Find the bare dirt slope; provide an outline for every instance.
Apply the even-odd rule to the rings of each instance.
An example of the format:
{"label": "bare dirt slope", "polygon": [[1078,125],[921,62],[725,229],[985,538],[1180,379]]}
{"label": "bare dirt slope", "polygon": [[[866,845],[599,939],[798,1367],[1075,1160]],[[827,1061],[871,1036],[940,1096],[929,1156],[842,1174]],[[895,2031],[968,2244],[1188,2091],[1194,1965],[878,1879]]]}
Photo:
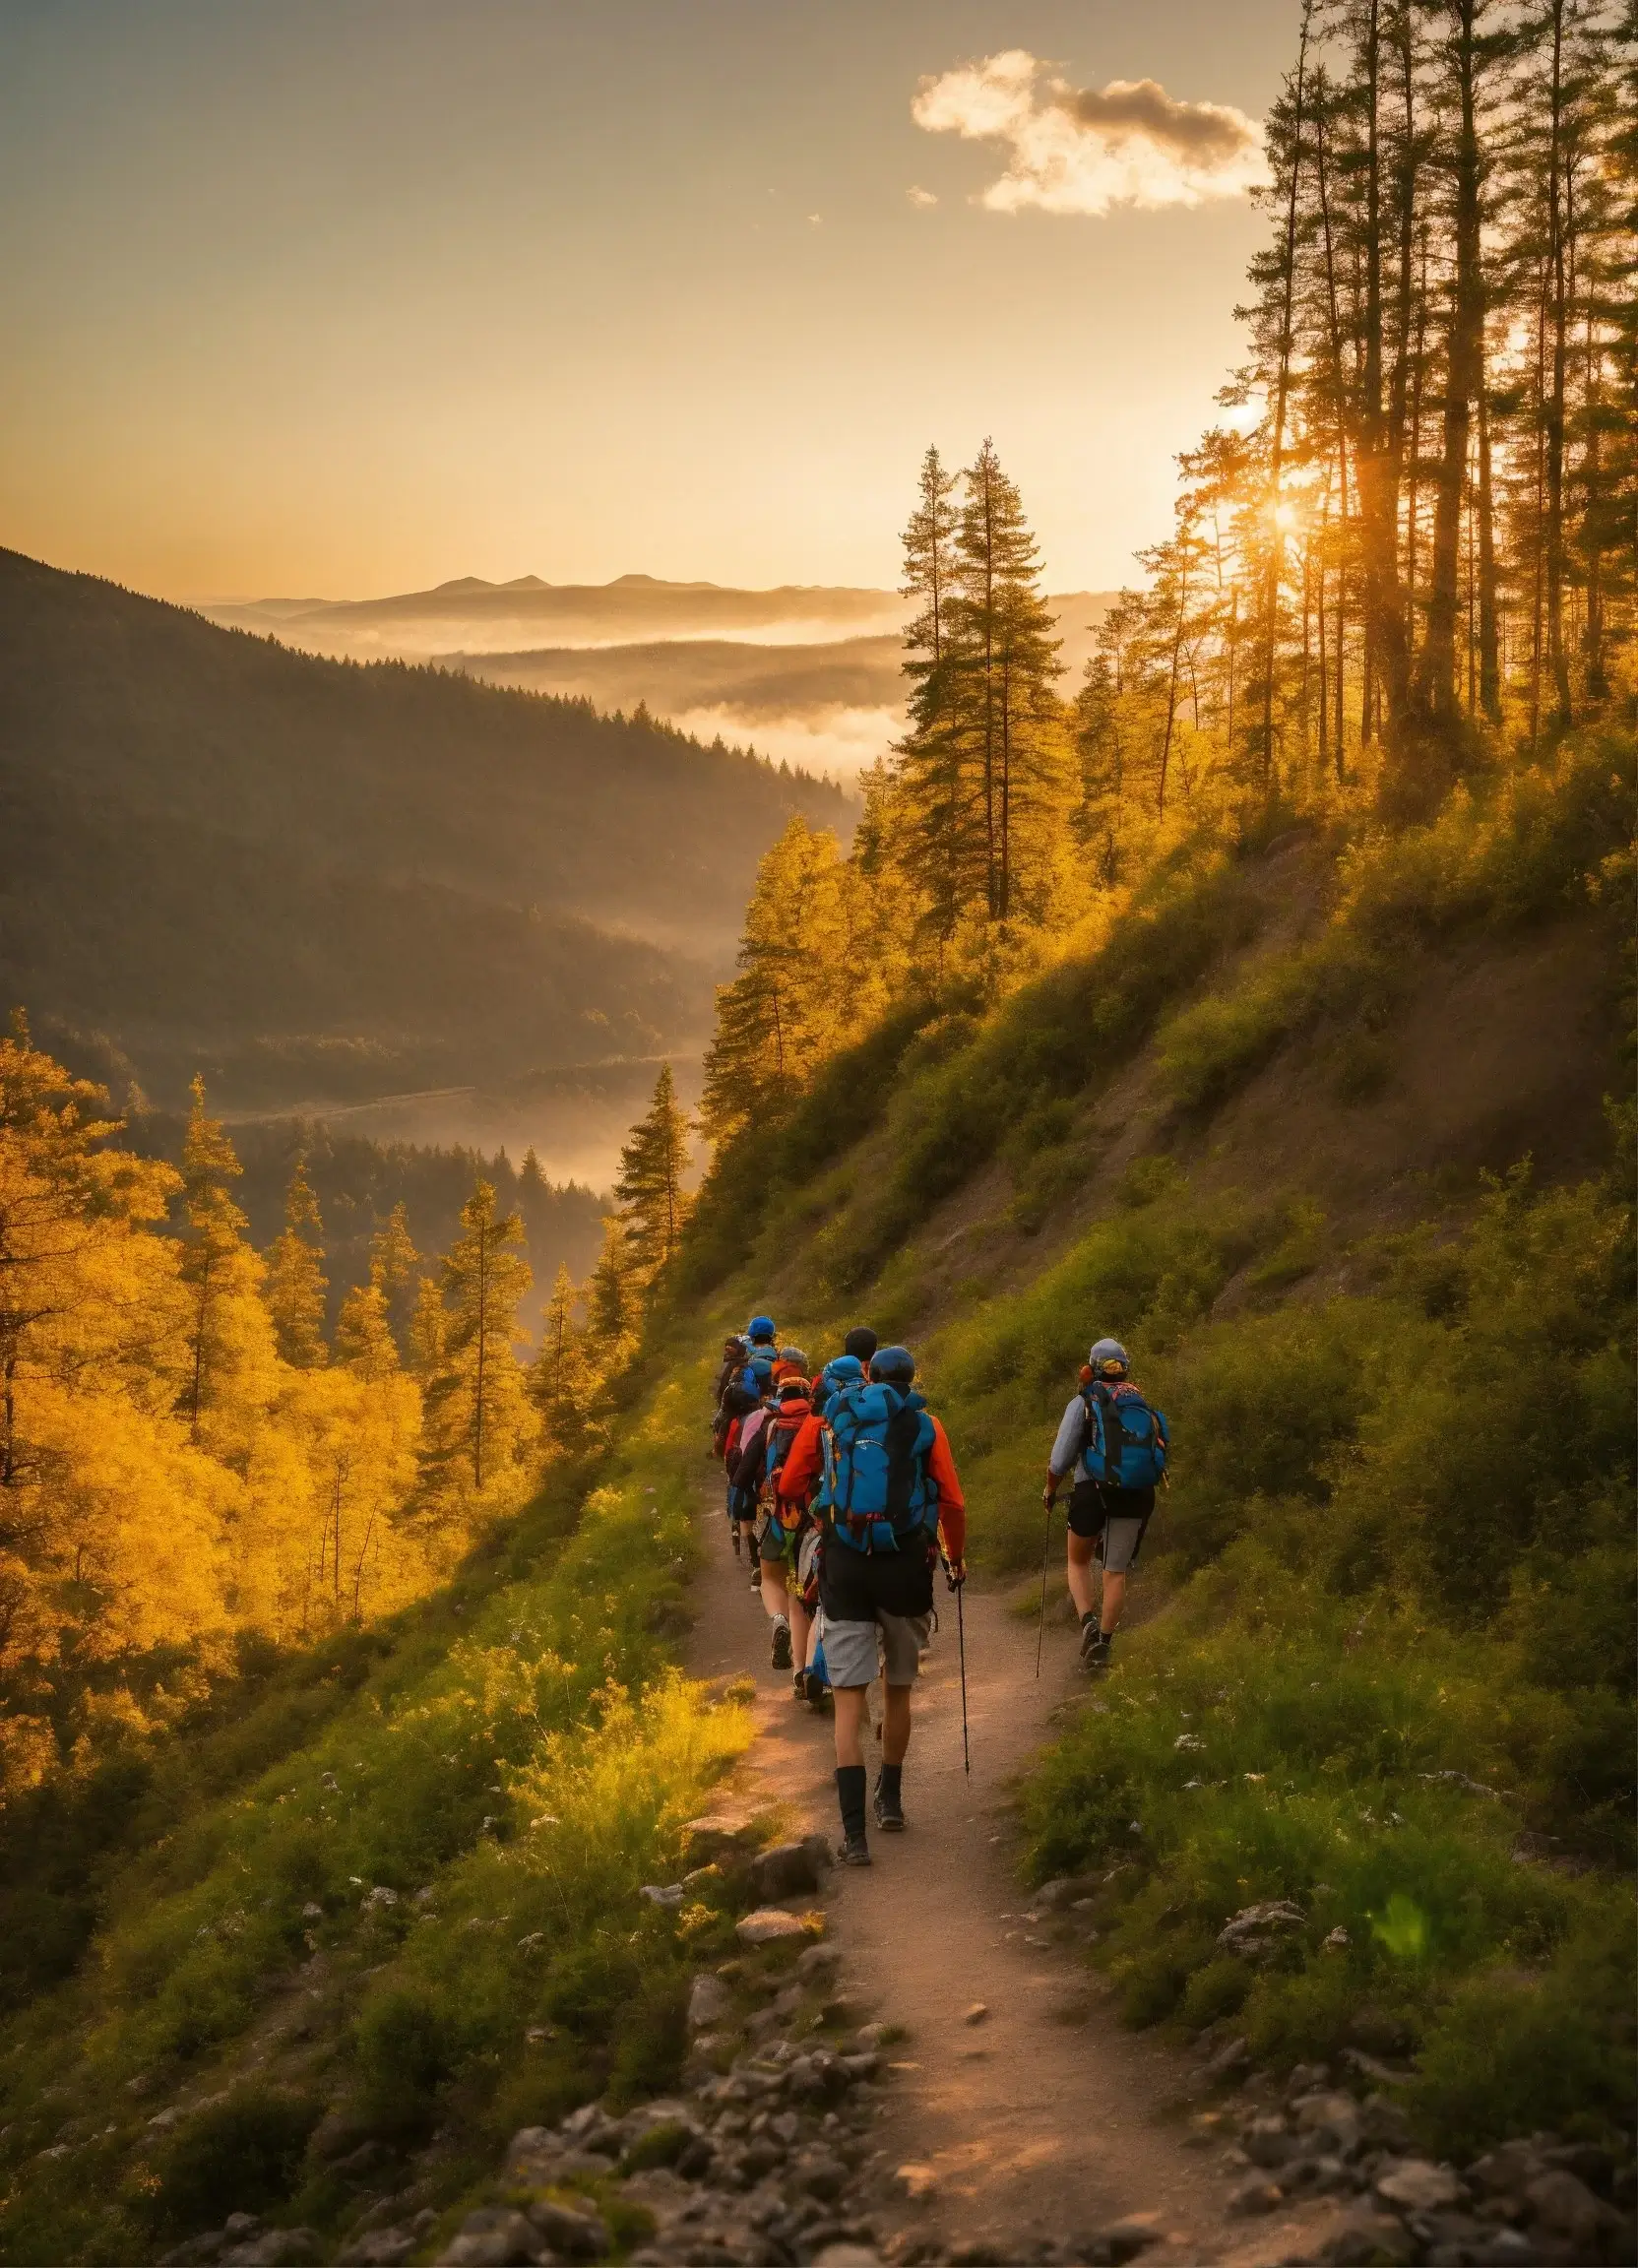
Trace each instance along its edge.
{"label": "bare dirt slope", "polygon": [[[881,2172],[921,2165],[934,2176],[925,2198],[897,2212],[905,2228],[946,2246],[985,2239],[1003,2256],[1138,2216],[1163,2239],[1151,2257],[1253,2265],[1310,2252],[1334,2210],[1320,2205],[1252,2226],[1227,2217],[1226,2200],[1237,2174],[1222,2166],[1223,2142],[1203,2141],[1181,2105],[1189,2073],[1163,2046],[1123,2030],[1069,1947],[1046,1936],[1018,1881],[1011,1791],[1078,1677],[1070,1631],[1048,1626],[1040,1681],[1035,1679],[1036,1626],[1011,1614],[997,1590],[970,1586],[965,1608],[971,1777],[964,1772],[956,1606],[939,1583],[941,1621],[917,1695],[915,1732],[904,1781],[909,1833],[873,1837],[874,1867],[828,1877],[827,1901],[847,1997],[909,2035],[894,2054],[899,2083]],[[749,1671],[757,1680],[759,1732],[746,1771],[753,1800],[785,1806],[796,1831],[836,1829],[830,1722],[791,1702],[788,1673],[770,1670],[766,1617],[727,1543],[713,1478],[702,1479],[704,1565],[696,1583],[690,1670],[705,1679]]]}

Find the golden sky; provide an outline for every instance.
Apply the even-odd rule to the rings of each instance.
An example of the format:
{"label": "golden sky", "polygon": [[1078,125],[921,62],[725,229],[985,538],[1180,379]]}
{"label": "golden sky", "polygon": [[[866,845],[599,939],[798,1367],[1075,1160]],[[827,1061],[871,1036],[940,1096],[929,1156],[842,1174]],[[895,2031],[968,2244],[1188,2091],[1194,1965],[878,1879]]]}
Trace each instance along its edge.
{"label": "golden sky", "polygon": [[929,440],[964,462],[987,431],[1024,490],[1054,589],[1110,587],[1168,521],[1173,452],[1194,440],[1240,346],[1230,313],[1262,225],[1249,201],[1259,120],[1294,46],[1295,0],[975,4],[954,0],[7,0],[0,12],[0,543],[168,596],[352,595],[417,588],[460,574],[597,582],[630,571],[730,583],[893,583],[917,460]]}

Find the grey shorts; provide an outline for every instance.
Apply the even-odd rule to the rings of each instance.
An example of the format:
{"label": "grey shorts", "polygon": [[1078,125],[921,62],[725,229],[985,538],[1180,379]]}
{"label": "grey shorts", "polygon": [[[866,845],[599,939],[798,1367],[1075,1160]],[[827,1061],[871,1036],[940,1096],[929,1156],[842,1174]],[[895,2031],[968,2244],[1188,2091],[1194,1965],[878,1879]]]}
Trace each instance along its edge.
{"label": "grey shorts", "polygon": [[874,1621],[833,1620],[821,1610],[816,1632],[823,1640],[826,1666],[833,1688],[863,1687],[881,1673],[889,1685],[910,1686],[919,1673],[920,1656],[930,1640],[931,1615],[899,1615],[878,1608]]}
{"label": "grey shorts", "polygon": [[1107,1573],[1126,1573],[1133,1563],[1146,1523],[1143,1518],[1110,1517],[1103,1527],[1099,1554]]}

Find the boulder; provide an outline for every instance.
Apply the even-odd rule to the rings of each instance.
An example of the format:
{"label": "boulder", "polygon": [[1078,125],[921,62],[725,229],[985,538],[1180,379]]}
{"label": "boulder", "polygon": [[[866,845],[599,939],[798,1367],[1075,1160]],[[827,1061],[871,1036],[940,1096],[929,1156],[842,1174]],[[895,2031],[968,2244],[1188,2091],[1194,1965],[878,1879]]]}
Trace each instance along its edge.
{"label": "boulder", "polygon": [[926,2163],[913,2162],[902,2165],[896,2169],[892,2177],[893,2187],[901,2198],[914,2203],[924,2202],[934,2194],[938,2185],[938,2177],[934,2168]]}
{"label": "boulder", "polygon": [[741,1944],[751,1947],[801,1938],[807,1934],[806,1926],[801,1917],[779,1907],[764,1907],[756,1910],[741,1919],[735,1926],[735,1934]]}
{"label": "boulder", "polygon": [[1265,2113],[1252,2118],[1240,2136],[1240,2146],[1253,2166],[1271,2172],[1277,2171],[1300,2153],[1301,2145],[1297,2137],[1289,2130],[1283,2117],[1277,2114]]}
{"label": "boulder", "polygon": [[557,2256],[569,2261],[594,2261],[603,2258],[610,2248],[609,2233],[601,2218],[593,2212],[577,2210],[541,2199],[528,2209],[527,2218]]}
{"label": "boulder", "polygon": [[1270,2213],[1283,2202],[1284,2192],[1280,2185],[1270,2180],[1265,2174],[1259,2173],[1238,2183],[1230,2192],[1227,2201],[1227,2212],[1235,2217],[1251,2217]]}
{"label": "boulder", "polygon": [[1547,2163],[1538,2147],[1521,2139],[1513,2139],[1484,2155],[1467,2170],[1466,2179],[1473,2188],[1482,2195],[1523,2200],[1530,2183],[1547,2170]]}
{"label": "boulder", "polygon": [[1216,1942],[1220,1952],[1254,1962],[1268,1958],[1284,1935],[1304,1925],[1306,1918],[1298,1907],[1284,1899],[1258,1902],[1239,1911],[1223,1927]]}
{"label": "boulder", "polygon": [[468,2213],[457,2236],[439,2256],[439,2268],[529,2268],[545,2257],[547,2248],[540,2235],[523,2214],[507,2208],[481,2208]]}
{"label": "boulder", "polygon": [[1358,2108],[1361,2139],[1365,2146],[1388,2150],[1397,2155],[1409,2155],[1412,2138],[1409,2118],[1401,2106],[1379,2092],[1368,2096]]}
{"label": "boulder", "polygon": [[1554,2166],[1531,2180],[1525,2192],[1536,2228],[1570,2243],[1579,2259],[1596,2256],[1600,2236],[1620,2227],[1619,2217],[1581,2180],[1565,2168]]}
{"label": "boulder", "polygon": [[1322,2090],[1297,2097],[1291,2107],[1292,2119],[1298,2131],[1305,2135],[1327,2139],[1340,2151],[1346,2152],[1356,2148],[1361,2138],[1361,2121],[1358,2108],[1352,2097],[1339,2091]]}
{"label": "boulder", "polygon": [[1245,2038],[1232,2038],[1214,2053],[1199,2069],[1197,2077],[1201,2084],[1210,2087],[1219,2085],[1240,2071],[1249,2067],[1250,2055],[1248,2044]]}
{"label": "boulder", "polygon": [[683,1845],[692,1866],[724,1861],[745,1856],[754,1840],[754,1826],[749,1820],[727,1814],[709,1814],[685,1823],[682,1832]]}
{"label": "boulder", "polygon": [[707,1972],[695,1976],[691,1986],[687,2011],[687,2023],[691,2034],[711,2030],[724,2021],[731,2011],[731,1994],[721,1979]]}
{"label": "boulder", "polygon": [[298,2227],[270,2230],[222,2253],[221,2262],[233,2264],[233,2268],[308,2268],[322,2257],[321,2238],[310,2228]]}
{"label": "boulder", "polygon": [[797,1959],[796,1974],[805,1980],[816,1981],[829,1975],[839,1967],[841,1959],[840,1950],[834,1945],[819,1943],[808,1947]]}
{"label": "boulder", "polygon": [[1463,2201],[1464,2187],[1452,2170],[1421,2159],[1402,2159],[1378,2174],[1375,2184],[1376,2196],[1392,2207],[1407,2213],[1428,2213],[1451,2208]]}
{"label": "boulder", "polygon": [[1101,1884],[1101,1876],[1084,1874],[1075,1876],[1053,1878],[1034,1893],[1032,1904],[1038,1910],[1044,1912],[1061,1911],[1094,1894]]}
{"label": "boulder", "polygon": [[814,1852],[806,1841],[797,1841],[776,1845],[763,1852],[751,1864],[751,1879],[757,1895],[769,1903],[790,1896],[817,1892],[820,1886],[820,1870]]}
{"label": "boulder", "polygon": [[351,2243],[339,2257],[349,2268],[401,2268],[418,2247],[417,2236],[408,2229],[389,2226],[368,2233]]}
{"label": "boulder", "polygon": [[1397,2216],[1369,2207],[1360,2207],[1348,2214],[1321,2246],[1319,2258],[1333,2268],[1406,2268],[1417,2259],[1418,2247],[1403,2222]]}
{"label": "boulder", "polygon": [[848,2181],[848,2170],[836,2153],[819,2145],[814,2145],[799,2152],[790,2159],[788,2179],[798,2189],[825,2202],[833,2202],[842,2195]]}

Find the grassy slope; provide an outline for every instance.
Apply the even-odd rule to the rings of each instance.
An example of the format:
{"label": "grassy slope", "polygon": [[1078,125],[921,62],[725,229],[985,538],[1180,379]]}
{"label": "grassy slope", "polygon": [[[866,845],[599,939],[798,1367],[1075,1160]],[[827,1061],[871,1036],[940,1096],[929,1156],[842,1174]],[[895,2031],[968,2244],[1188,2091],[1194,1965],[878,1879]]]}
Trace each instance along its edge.
{"label": "grassy slope", "polygon": [[[971,1489],[979,1563],[1018,1576],[1040,1556],[1039,1473],[1087,1341],[1116,1330],[1172,1419],[1180,1452],[1115,1670],[1034,1776],[1024,1809],[1036,1874],[1097,1870],[1099,1957],[1121,1983],[1128,2017],[1221,2037],[1229,2023],[1276,2062],[1354,2047],[1418,2057],[1408,2097],[1428,2140],[1448,2150],[1542,2123],[1606,2132],[1631,2120],[1632,1596],[1631,1225],[1601,1098],[1621,1091],[1630,746],[1592,736],[1567,752],[1551,785],[1527,778],[1422,833],[1348,851],[1308,839],[1232,862],[1181,859],[1094,962],[1062,967],[986,1018],[900,1025],[831,1071],[788,1130],[759,1133],[721,1170],[690,1254],[696,1296],[728,1276],[713,1320],[770,1302],[810,1349],[860,1316],[914,1341]],[[1307,1917],[1264,1973],[1215,1953],[1216,1932],[1238,1908],[1292,1897]]]}
{"label": "grassy slope", "polygon": [[[667,1666],[687,1563],[692,1400],[671,1387],[650,1398],[584,1505],[585,1477],[563,1476],[450,1591],[392,1629],[272,1671],[234,1721],[176,1739],[154,1779],[88,1788],[81,1807],[17,1821],[7,1864],[10,2014],[0,2048],[0,2259],[138,2260],[242,2207],[339,2232],[356,2213],[361,2178],[376,2190],[418,2178],[417,2203],[453,2204],[488,2175],[509,2133],[598,2093],[652,2093],[676,2075],[689,1963],[732,1948],[728,1908],[710,1900],[668,1914],[637,1897],[642,1882],[675,1878],[682,1826],[748,1733],[743,1710],[682,1688]],[[74,1976],[59,1984],[56,1892],[86,1886],[100,1924]],[[337,2172],[335,2152],[369,2142],[375,2164]],[[173,2129],[149,2122],[174,2105],[184,2113]]]}

